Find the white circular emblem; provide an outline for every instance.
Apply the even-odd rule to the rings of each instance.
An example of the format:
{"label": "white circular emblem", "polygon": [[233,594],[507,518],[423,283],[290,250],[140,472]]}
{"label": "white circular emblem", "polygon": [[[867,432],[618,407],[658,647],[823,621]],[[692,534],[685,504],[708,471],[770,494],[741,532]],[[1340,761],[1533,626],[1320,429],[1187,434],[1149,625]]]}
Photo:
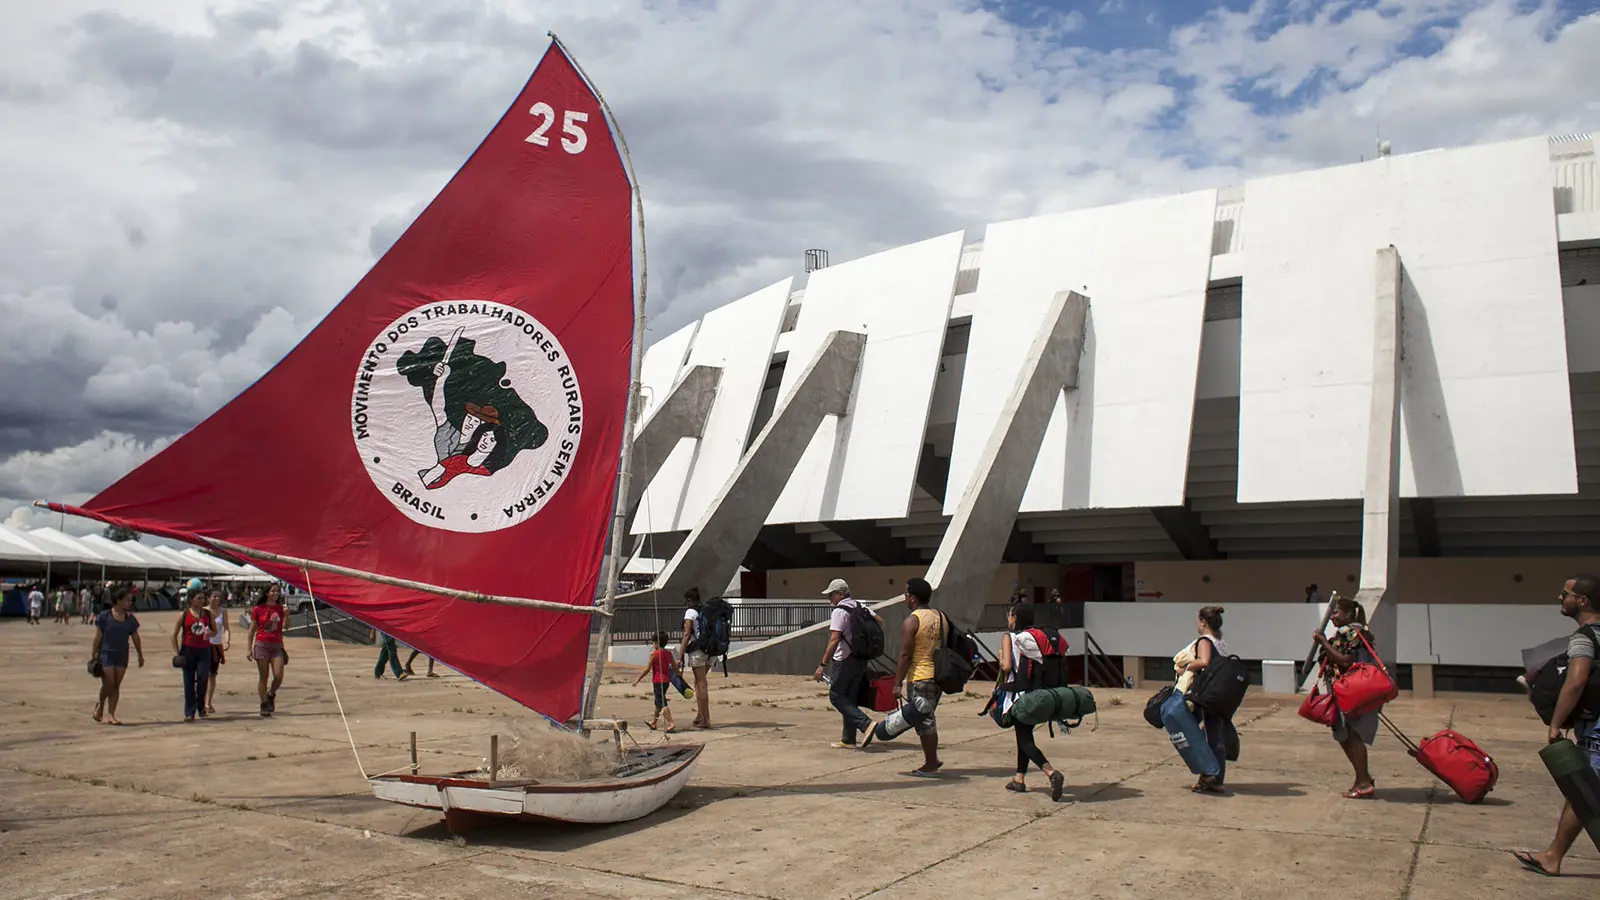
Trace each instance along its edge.
{"label": "white circular emblem", "polygon": [[398,318],[372,340],[356,372],[352,405],[352,434],[363,464],[376,487],[402,512],[419,524],[456,532],[483,533],[515,526],[535,515],[558,491],[572,468],[582,433],[582,400],[577,376],[563,347],[548,328],[525,312],[494,302],[460,300],[422,305]]}

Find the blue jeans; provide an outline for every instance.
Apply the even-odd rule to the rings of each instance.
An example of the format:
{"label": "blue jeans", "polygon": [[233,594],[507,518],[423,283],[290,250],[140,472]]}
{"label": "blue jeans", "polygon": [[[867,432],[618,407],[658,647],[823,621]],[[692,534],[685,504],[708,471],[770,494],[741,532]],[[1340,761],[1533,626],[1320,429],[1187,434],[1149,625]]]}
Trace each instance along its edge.
{"label": "blue jeans", "polygon": [[866,732],[872,725],[872,721],[859,707],[857,702],[867,667],[867,661],[848,656],[843,660],[835,662],[829,694],[830,702],[842,716],[843,724],[841,741],[846,744],[856,744],[858,732]]}
{"label": "blue jeans", "polygon": [[182,650],[183,662],[182,666],[185,707],[185,718],[191,718],[197,715],[204,715],[206,693],[211,670],[211,647],[197,648],[184,646]]}

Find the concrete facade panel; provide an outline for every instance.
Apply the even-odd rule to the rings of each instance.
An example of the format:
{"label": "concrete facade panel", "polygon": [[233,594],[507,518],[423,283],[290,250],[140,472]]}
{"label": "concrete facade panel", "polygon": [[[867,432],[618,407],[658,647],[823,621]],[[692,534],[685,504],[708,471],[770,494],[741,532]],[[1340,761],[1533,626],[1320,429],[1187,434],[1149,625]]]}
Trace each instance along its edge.
{"label": "concrete facade panel", "polygon": [[1362,494],[1372,352],[1371,261],[1374,251],[1393,244],[1404,262],[1401,493],[1406,497],[1573,493],[1576,488],[1556,231],[1547,142],[1539,139],[1381,159],[1369,163],[1251,181],[1246,186],[1246,241],[1241,348],[1240,503],[1358,498]]}
{"label": "concrete facade panel", "polygon": [[[1050,301],[1061,290],[1077,290],[1090,298],[1088,333],[1077,390],[1059,398],[1022,506],[1023,512],[1181,504],[1215,221],[1216,191],[1201,191],[1184,195],[990,225],[987,231],[951,460],[950,485],[964,485],[969,479]],[[954,489],[946,495],[946,513],[952,512],[961,493]]]}
{"label": "concrete facade panel", "polygon": [[[675,331],[648,347],[641,362],[640,375],[641,391],[639,424],[647,422],[660,404],[666,399],[683,373],[688,355],[700,325],[697,321]],[[670,531],[681,496],[683,480],[693,454],[693,439],[684,439],[677,443],[645,489],[631,523],[630,534]]]}
{"label": "concrete facade panel", "polygon": [[705,315],[687,363],[721,367],[724,375],[704,433],[697,446],[676,519],[676,530],[689,530],[697,524],[739,463],[751,437],[750,433],[793,281],[785,279]]}
{"label": "concrete facade panel", "polygon": [[[790,359],[809,359],[832,331],[864,332],[868,336],[848,414],[826,419],[817,430],[768,519],[768,524],[903,517],[907,514],[946,331],[964,234],[957,232],[820,270],[811,274],[790,348]],[[780,397],[792,387],[799,372],[786,368]]]}

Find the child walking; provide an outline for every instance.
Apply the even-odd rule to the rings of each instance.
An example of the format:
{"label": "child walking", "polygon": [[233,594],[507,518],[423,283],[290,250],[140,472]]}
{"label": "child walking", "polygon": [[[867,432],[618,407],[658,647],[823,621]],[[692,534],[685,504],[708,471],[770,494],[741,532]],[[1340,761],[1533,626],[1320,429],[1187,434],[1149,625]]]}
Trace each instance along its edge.
{"label": "child walking", "polygon": [[[665,631],[659,631],[656,637],[655,648],[650,657],[648,670],[652,677],[654,700],[654,713],[646,725],[652,730],[656,730],[658,718],[665,718],[665,733],[670,734],[675,733],[675,724],[668,703],[668,690],[671,684],[674,670],[673,654],[666,648],[668,637]],[[637,685],[643,678],[646,671],[641,671],[633,685]]]}

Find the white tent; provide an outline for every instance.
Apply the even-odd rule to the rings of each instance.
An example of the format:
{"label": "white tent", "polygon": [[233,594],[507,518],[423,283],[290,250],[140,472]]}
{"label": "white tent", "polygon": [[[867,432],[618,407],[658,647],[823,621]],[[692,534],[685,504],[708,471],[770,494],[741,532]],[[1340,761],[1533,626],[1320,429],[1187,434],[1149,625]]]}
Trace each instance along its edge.
{"label": "white tent", "polygon": [[235,576],[223,576],[222,580],[227,580],[241,582],[268,582],[277,581],[277,578],[250,564],[245,564]]}
{"label": "white tent", "polygon": [[190,558],[198,565],[204,568],[207,572],[220,576],[236,576],[243,573],[243,567],[228,562],[205,553],[195,548],[187,548],[180,551],[180,555]]}
{"label": "white tent", "polygon": [[152,564],[150,560],[134,551],[129,545],[135,542],[115,542],[100,535],[90,535],[77,539],[113,562],[106,563],[125,568],[145,569],[150,568]]}
{"label": "white tent", "polygon": [[172,560],[137,541],[130,541],[113,542],[123,552],[139,558],[145,568],[165,571],[174,569],[174,564]]}
{"label": "white tent", "polygon": [[50,554],[30,540],[23,534],[4,525],[0,525],[0,560],[46,564],[50,559]]}
{"label": "white tent", "polygon": [[81,540],[49,527],[43,527],[26,532],[29,542],[44,550],[50,555],[52,563],[59,565],[74,563],[89,564],[95,566],[114,566],[125,565],[121,560],[109,558]]}
{"label": "white tent", "polygon": [[212,574],[210,568],[170,547],[154,545],[144,548],[151,553],[168,560],[167,566],[176,570],[183,574]]}

